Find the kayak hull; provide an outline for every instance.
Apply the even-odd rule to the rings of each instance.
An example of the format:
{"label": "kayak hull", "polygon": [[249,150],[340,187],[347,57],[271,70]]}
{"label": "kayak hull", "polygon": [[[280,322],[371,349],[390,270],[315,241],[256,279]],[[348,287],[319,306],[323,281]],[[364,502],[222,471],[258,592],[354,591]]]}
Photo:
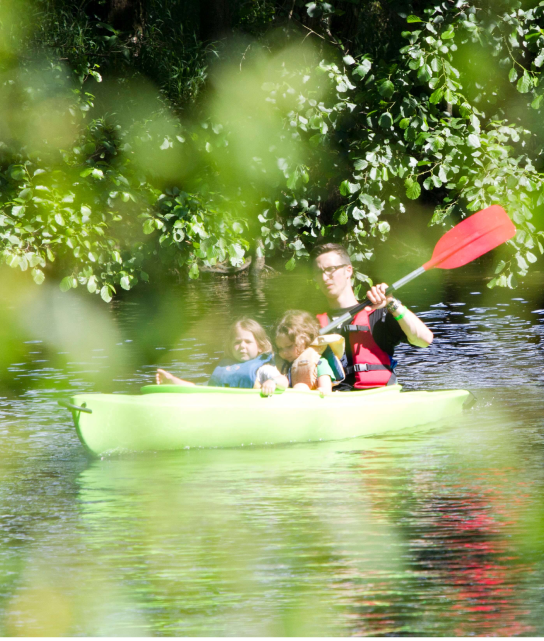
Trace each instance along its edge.
{"label": "kayak hull", "polygon": [[[203,387],[146,386],[140,395],[102,394],[76,394],[69,399],[79,439],[89,452],[98,456],[128,452],[171,450],[198,447],[231,447],[271,445],[298,442],[327,441],[374,435],[422,425],[451,417],[471,403],[472,395],[464,390],[402,392],[399,385],[357,392],[337,393],[322,397],[316,392],[298,392],[291,390],[265,398],[256,390],[231,390]],[[83,407],[88,411],[79,411],[76,407]]]}

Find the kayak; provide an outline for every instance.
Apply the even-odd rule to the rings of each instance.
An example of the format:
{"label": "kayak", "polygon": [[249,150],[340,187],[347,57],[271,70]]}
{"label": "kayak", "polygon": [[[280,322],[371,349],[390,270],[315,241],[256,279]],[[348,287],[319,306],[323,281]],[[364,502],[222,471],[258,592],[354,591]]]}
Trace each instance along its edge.
{"label": "kayak", "polygon": [[76,394],[60,404],[71,410],[79,438],[89,453],[96,456],[145,451],[175,450],[199,447],[205,448],[259,446],[347,439],[396,431],[450,418],[472,404],[474,399],[471,393],[465,390],[423,391],[402,392],[400,385],[349,392],[338,392],[323,396],[318,392],[289,390],[263,398],[258,390],[222,388],[203,386],[188,387],[163,385],[144,386],[139,395],[110,394]]}

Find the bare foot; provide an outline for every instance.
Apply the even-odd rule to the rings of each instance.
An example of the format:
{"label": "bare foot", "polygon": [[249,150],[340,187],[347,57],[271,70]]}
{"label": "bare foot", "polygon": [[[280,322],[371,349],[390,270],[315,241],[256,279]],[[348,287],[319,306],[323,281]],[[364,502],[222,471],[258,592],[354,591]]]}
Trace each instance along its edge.
{"label": "bare foot", "polygon": [[173,385],[194,386],[194,383],[181,379],[162,369],[157,369],[155,377],[156,384],[159,385],[164,384],[169,385]]}

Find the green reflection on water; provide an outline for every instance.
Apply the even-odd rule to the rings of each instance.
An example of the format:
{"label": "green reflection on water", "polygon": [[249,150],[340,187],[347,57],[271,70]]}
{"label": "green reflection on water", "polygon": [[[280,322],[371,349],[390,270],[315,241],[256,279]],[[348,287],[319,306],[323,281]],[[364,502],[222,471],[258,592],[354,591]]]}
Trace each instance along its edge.
{"label": "green reflection on water", "polygon": [[[529,623],[524,595],[528,571],[536,567],[520,557],[516,530],[536,490],[526,482],[526,472],[510,430],[496,428],[507,410],[483,411],[485,407],[452,424],[384,438],[285,447],[190,451],[94,461],[75,471],[70,484],[58,474],[59,492],[43,495],[39,505],[30,503],[24,513],[38,512],[34,521],[20,532],[27,538],[9,555],[4,543],[1,552],[2,629],[5,634],[106,635],[202,635],[303,636],[411,634],[427,635],[522,634],[539,630]],[[7,472],[20,480],[28,468],[22,463]],[[519,501],[522,486],[527,499]]]}

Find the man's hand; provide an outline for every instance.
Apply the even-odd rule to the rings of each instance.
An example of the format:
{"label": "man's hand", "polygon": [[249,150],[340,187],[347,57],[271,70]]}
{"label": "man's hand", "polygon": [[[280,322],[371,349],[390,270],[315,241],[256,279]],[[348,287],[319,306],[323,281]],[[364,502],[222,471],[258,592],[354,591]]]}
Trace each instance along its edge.
{"label": "man's hand", "polygon": [[366,293],[366,297],[371,301],[372,305],[365,307],[365,311],[369,312],[376,309],[380,309],[384,307],[394,298],[392,295],[386,296],[385,292],[388,286],[385,282],[372,287]]}
{"label": "man's hand", "polygon": [[[398,320],[400,327],[407,337],[408,340],[412,345],[420,347],[426,347],[432,343],[433,339],[433,334],[429,328],[414,314],[404,306],[401,306],[403,311]],[[385,292],[388,287],[386,283],[382,283],[373,287],[365,293],[367,297],[373,305],[365,307],[365,311],[369,313],[374,310],[383,308],[395,297],[390,295],[386,296]]]}

